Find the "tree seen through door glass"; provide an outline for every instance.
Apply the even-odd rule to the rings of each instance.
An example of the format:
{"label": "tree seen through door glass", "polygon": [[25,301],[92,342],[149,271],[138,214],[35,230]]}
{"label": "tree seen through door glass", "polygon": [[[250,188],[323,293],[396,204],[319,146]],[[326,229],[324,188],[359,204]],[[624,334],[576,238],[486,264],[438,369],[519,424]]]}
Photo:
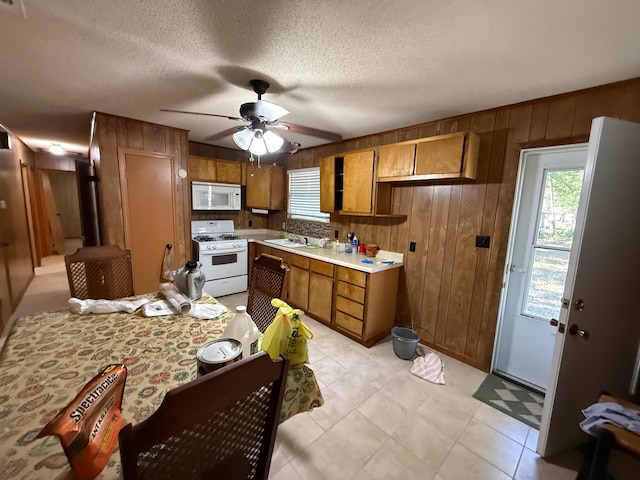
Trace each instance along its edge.
{"label": "tree seen through door glass", "polygon": [[583,169],[565,170],[545,171],[544,180],[544,189],[538,214],[538,220],[530,262],[529,275],[523,311],[526,315],[540,317],[545,319],[558,318],[565,281],[583,177]]}

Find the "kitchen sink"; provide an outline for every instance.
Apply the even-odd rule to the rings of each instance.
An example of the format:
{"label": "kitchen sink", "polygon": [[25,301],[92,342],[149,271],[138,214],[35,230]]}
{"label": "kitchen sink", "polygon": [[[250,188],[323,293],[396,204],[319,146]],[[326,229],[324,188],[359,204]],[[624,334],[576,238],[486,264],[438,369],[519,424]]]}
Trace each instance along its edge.
{"label": "kitchen sink", "polygon": [[305,243],[300,243],[294,242],[288,239],[273,239],[271,240],[265,240],[266,243],[270,243],[276,245],[292,248],[305,247]]}

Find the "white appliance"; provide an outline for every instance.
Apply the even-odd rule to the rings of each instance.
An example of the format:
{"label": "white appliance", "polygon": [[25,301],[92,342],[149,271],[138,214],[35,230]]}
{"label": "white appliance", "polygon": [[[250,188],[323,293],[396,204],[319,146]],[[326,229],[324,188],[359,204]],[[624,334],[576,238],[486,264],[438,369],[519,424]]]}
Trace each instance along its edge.
{"label": "white appliance", "polygon": [[194,182],[192,184],[192,210],[241,210],[241,185],[211,183],[205,182]]}
{"label": "white appliance", "polygon": [[246,291],[248,286],[248,243],[246,239],[238,238],[234,233],[234,225],[233,220],[206,220],[204,221],[192,221],[192,249],[193,259],[201,263],[206,280],[203,290],[212,296],[217,297]]}

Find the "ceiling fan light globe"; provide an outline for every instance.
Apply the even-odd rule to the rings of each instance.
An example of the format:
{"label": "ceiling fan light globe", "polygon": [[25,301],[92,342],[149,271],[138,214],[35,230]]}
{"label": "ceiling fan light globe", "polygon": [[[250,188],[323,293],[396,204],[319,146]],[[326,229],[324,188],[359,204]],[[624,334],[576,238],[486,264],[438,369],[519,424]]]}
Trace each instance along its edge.
{"label": "ceiling fan light globe", "polygon": [[234,133],[232,137],[237,146],[244,150],[249,150],[254,136],[253,132],[249,129],[244,129],[240,131],[235,133]]}
{"label": "ceiling fan light globe", "polygon": [[263,133],[263,139],[267,149],[269,153],[277,152],[282,146],[284,142],[283,138],[269,130],[268,130]]}
{"label": "ceiling fan light globe", "polygon": [[249,148],[250,153],[254,154],[259,156],[264,155],[268,152],[267,147],[263,138],[254,137]]}

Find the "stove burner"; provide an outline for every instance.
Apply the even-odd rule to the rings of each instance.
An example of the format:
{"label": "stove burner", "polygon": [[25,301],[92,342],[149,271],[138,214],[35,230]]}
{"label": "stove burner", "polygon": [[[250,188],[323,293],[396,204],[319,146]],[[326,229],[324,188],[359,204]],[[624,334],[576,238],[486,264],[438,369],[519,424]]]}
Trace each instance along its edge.
{"label": "stove burner", "polygon": [[197,235],[193,237],[194,240],[202,242],[211,241],[215,241],[215,239],[213,236],[205,235]]}
{"label": "stove burner", "polygon": [[207,235],[203,234],[194,236],[193,240],[200,242],[207,242],[227,240],[235,240],[239,238],[238,236],[233,234],[227,233],[228,234],[211,235]]}

